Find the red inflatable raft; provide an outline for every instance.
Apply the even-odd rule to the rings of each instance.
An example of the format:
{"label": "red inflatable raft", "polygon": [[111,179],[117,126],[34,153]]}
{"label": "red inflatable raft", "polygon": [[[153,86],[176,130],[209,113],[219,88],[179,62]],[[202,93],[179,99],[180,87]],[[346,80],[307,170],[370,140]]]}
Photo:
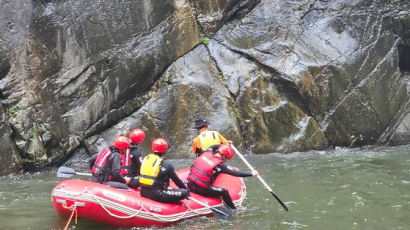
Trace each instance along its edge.
{"label": "red inflatable raft", "polygon": [[[52,192],[52,200],[56,211],[62,218],[68,218],[72,213],[75,208],[78,217],[114,226],[121,227],[156,226],[165,226],[190,218],[206,215],[213,215],[211,210],[199,204],[187,199],[183,200],[179,203],[175,204],[160,203],[140,196],[139,190],[119,190],[105,185],[77,179],[70,179],[59,182]],[[225,174],[220,174],[215,180],[214,185],[228,189],[233,201],[236,206],[240,206],[246,197],[246,187],[242,178],[232,176]],[[192,193],[192,197],[205,203],[212,207],[222,206],[223,204],[220,199],[205,197]],[[188,168],[177,171],[178,176],[185,181],[190,170]],[[172,182],[171,187],[176,187]]]}

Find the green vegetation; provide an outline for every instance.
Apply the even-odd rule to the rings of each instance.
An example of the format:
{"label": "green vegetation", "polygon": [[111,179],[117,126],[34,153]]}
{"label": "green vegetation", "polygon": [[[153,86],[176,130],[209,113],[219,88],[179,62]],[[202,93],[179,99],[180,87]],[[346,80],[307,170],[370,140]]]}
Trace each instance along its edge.
{"label": "green vegetation", "polygon": [[352,135],[350,136],[351,146],[353,145],[358,141],[363,141],[364,138],[363,137],[361,133],[359,136]]}
{"label": "green vegetation", "polygon": [[19,105],[15,106],[11,109],[9,111],[9,116],[13,117],[13,118],[17,116],[18,111],[19,111],[27,109],[27,106],[17,106]]}
{"label": "green vegetation", "polygon": [[241,118],[239,111],[236,105],[234,104],[232,104],[232,109],[234,110],[236,118],[239,119]]}
{"label": "green vegetation", "polygon": [[33,126],[33,129],[32,127],[31,132],[29,138],[32,139],[35,137],[38,131],[36,127],[37,126]]}
{"label": "green vegetation", "polygon": [[224,81],[225,79],[226,81],[226,77],[225,74],[221,71],[219,71],[218,74],[219,78]]}
{"label": "green vegetation", "polygon": [[301,11],[302,9],[303,11],[303,4],[299,4],[297,9]]}
{"label": "green vegetation", "polygon": [[172,83],[172,78],[171,74],[168,73],[170,72],[165,72],[162,76],[163,82],[166,84],[171,85]]}
{"label": "green vegetation", "polygon": [[209,44],[210,40],[208,37],[206,37],[202,39],[202,44],[207,45]]}

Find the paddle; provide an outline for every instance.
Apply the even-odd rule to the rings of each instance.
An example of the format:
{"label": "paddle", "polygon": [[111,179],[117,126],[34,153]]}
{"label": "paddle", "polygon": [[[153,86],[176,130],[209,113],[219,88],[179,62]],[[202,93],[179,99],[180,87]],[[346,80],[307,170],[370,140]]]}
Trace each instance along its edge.
{"label": "paddle", "polygon": [[207,208],[211,209],[215,217],[226,221],[230,221],[232,217],[233,211],[224,207],[218,206],[220,207],[212,207],[207,204],[196,199],[190,196],[186,198],[189,199]]}
{"label": "paddle", "polygon": [[72,168],[67,167],[63,166],[61,166],[57,171],[57,177],[60,178],[69,178],[75,175],[91,176],[93,174],[89,173],[81,173],[77,172]]}
{"label": "paddle", "polygon": [[[288,208],[279,198],[272,190],[269,186],[262,178],[260,175],[257,175],[257,177],[260,181],[265,187],[276,199],[282,206],[287,212],[288,210]],[[251,171],[255,171],[254,169],[244,157],[231,143],[231,146],[235,152],[248,167]]]}

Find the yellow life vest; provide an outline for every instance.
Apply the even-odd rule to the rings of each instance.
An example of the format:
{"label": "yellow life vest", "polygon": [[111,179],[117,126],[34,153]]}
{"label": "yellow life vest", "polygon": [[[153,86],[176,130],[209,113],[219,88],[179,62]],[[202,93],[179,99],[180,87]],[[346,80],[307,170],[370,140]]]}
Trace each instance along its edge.
{"label": "yellow life vest", "polygon": [[211,131],[207,130],[199,134],[198,138],[199,137],[201,144],[202,151],[204,151],[210,147],[217,144],[221,144],[218,134],[216,131]]}
{"label": "yellow life vest", "polygon": [[155,179],[157,178],[163,158],[159,157],[158,155],[151,153],[143,159],[143,161],[141,165],[140,174],[141,174],[139,180],[140,184],[147,185],[151,186],[154,185]]}

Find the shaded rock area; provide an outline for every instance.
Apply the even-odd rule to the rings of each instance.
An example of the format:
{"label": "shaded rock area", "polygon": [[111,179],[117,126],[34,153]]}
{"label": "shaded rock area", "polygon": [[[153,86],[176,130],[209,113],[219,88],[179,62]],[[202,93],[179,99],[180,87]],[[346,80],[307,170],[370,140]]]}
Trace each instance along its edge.
{"label": "shaded rock area", "polygon": [[0,168],[0,175],[21,170],[38,170],[46,166],[62,164],[73,155],[92,154],[111,144],[116,135],[127,135],[132,128],[143,128],[148,134],[141,146],[144,154],[150,152],[150,141],[161,135],[170,142],[169,157],[191,157],[191,140],[196,134],[193,125],[196,117],[205,117],[211,122],[210,129],[216,129],[242,149],[257,153],[280,152],[285,153],[338,146],[352,147],[376,144],[406,144],[410,142],[409,94],[410,52],[410,2],[401,0],[381,1],[364,0],[318,1],[284,1],[280,0],[238,1],[229,0],[117,1],[61,1],[5,0],[0,2],[0,134],[0,157],[5,163]]}
{"label": "shaded rock area", "polygon": [[0,121],[1,119],[0,128],[0,144],[1,142],[0,149],[0,159],[3,165],[8,167],[0,167],[0,175],[4,175],[9,173],[18,172],[22,168],[21,164],[22,164],[20,156],[14,143],[11,136],[12,131],[10,126],[7,121],[3,106],[0,103]]}

